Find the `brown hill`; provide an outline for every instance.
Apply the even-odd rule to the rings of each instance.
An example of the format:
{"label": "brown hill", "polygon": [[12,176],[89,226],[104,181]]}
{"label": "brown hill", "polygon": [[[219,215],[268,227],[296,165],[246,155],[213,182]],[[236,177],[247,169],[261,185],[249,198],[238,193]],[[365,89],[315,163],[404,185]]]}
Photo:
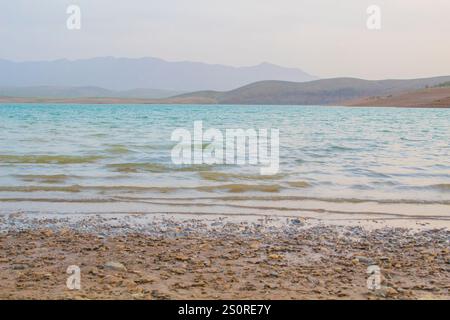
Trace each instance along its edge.
{"label": "brown hill", "polygon": [[276,81],[265,81],[253,83],[237,89],[223,92],[217,91],[202,91],[185,94],[163,99],[143,99],[126,97],[68,98],[34,98],[0,97],[0,102],[37,103],[75,103],[132,104],[249,104],[264,105],[324,105],[377,106],[424,107],[449,107],[447,91],[449,86],[444,85],[450,81],[450,76],[407,80],[366,80],[351,78],[342,78],[326,79],[300,83],[296,82]]}
{"label": "brown hill", "polygon": [[437,77],[430,78],[407,80],[383,80],[375,81],[350,78],[342,78],[326,79],[308,82],[300,83],[280,81],[266,81],[258,82],[233,90],[225,92],[209,91],[203,91],[185,94],[178,96],[178,98],[184,98],[195,99],[206,98],[211,100],[218,104],[263,104],[268,105],[272,104],[277,105],[339,105],[349,101],[358,101],[361,99],[375,96],[379,97],[397,94],[435,86],[450,81],[450,77]]}
{"label": "brown hill", "polygon": [[450,87],[437,87],[435,88],[430,88],[424,89],[381,97],[372,97],[354,100],[344,103],[344,105],[351,106],[371,106],[394,107],[423,107],[446,108],[450,108]]}

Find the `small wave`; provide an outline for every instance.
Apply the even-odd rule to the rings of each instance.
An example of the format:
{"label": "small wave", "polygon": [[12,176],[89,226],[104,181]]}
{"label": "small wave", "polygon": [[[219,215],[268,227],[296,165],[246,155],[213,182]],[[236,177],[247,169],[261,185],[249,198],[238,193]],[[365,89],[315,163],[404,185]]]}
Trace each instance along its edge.
{"label": "small wave", "polygon": [[110,164],[106,166],[107,168],[112,170],[116,172],[127,173],[150,172],[160,173],[169,171],[169,170],[165,165],[152,163],[121,163],[119,164]]}
{"label": "small wave", "polygon": [[450,192],[450,184],[437,184],[430,186],[431,188],[441,191]]}
{"label": "small wave", "polygon": [[75,185],[73,186],[59,186],[55,187],[45,186],[10,186],[12,187],[5,186],[1,186],[0,188],[0,192],[21,192],[25,193],[38,192],[57,192],[76,193],[81,192],[82,187]]}
{"label": "small wave", "polygon": [[62,183],[69,179],[75,177],[62,174],[56,175],[30,175],[18,174],[20,175],[15,175],[13,176],[25,182],[36,182],[40,183],[49,184]]}
{"label": "small wave", "polygon": [[348,147],[340,145],[331,145],[324,151],[329,152],[342,152],[353,151],[360,150],[360,148],[356,148]]}
{"label": "small wave", "polygon": [[57,164],[61,165],[66,164],[74,164],[93,163],[99,160],[104,158],[100,156],[75,156],[53,155],[0,155],[0,163],[15,164]]}
{"label": "small wave", "polygon": [[390,175],[373,170],[368,169],[356,168],[348,168],[346,171],[350,172],[351,174],[359,176],[368,177],[383,178],[388,179],[392,178],[391,175]]}
{"label": "small wave", "polygon": [[148,150],[156,150],[160,151],[165,150],[170,150],[176,145],[174,144],[154,144],[152,145],[148,145],[142,146],[143,149]]}
{"label": "small wave", "polygon": [[112,154],[120,155],[121,154],[128,154],[134,152],[126,147],[127,146],[121,145],[111,145],[107,150],[106,148],[106,152]]}
{"label": "small wave", "polygon": [[165,193],[183,190],[194,190],[204,192],[226,191],[232,193],[239,193],[255,191],[256,192],[278,192],[281,190],[281,186],[277,185],[258,185],[236,184],[226,184],[226,185],[192,187],[157,187],[135,186],[83,186],[79,185],[65,186],[0,186],[0,192],[20,192],[24,193],[41,192],[62,192],[66,193],[95,192],[103,193],[108,192],[136,193],[137,192],[154,192]]}
{"label": "small wave", "polygon": [[23,193],[42,192],[58,192],[69,193],[92,192],[97,192],[103,194],[107,192],[135,193],[144,192],[152,192],[165,193],[186,190],[194,190],[204,192],[226,191],[232,193],[240,193],[253,191],[258,192],[279,192],[283,188],[279,185],[259,185],[237,184],[225,184],[225,185],[190,187],[179,187],[127,186],[84,186],[80,185],[62,186],[0,186],[0,192],[19,192]]}
{"label": "small wave", "polygon": [[211,170],[212,166],[203,165],[199,165],[181,166],[177,167],[173,166],[169,166],[162,164],[148,162],[150,163],[126,163],[110,164],[105,167],[112,170],[116,172],[127,173],[132,173],[151,172],[155,173],[174,172],[198,172]]}
{"label": "small wave", "polygon": [[[171,200],[209,200],[234,201],[252,201],[256,200],[261,201],[312,201],[316,201],[334,203],[349,203],[354,204],[365,203],[388,204],[407,204],[430,205],[450,205],[450,200],[426,200],[404,199],[380,199],[346,198],[333,198],[306,196],[301,196],[279,195],[275,196],[271,195],[260,196],[252,195],[250,196],[217,196],[207,197],[197,196],[194,198],[187,197],[171,198]],[[139,199],[146,200],[150,199],[155,200],[160,198],[124,198],[125,199]]]}
{"label": "small wave", "polygon": [[171,192],[181,188],[162,187],[128,186],[89,186],[74,185],[70,186],[0,186],[0,192],[21,192],[25,193],[40,192],[56,192],[75,193],[79,193],[85,191],[91,191],[104,193],[105,192],[112,191],[128,193],[151,191],[163,193]]}
{"label": "small wave", "polygon": [[177,167],[173,167],[170,169],[174,171],[185,172],[203,172],[212,170],[213,166],[209,165],[187,165],[183,166]]}
{"label": "small wave", "polygon": [[311,184],[305,181],[290,181],[289,180],[288,185],[295,188],[306,188],[311,187]]}
{"label": "small wave", "polygon": [[231,193],[235,193],[252,192],[250,191],[259,192],[265,192],[272,193],[279,192],[283,188],[279,185],[258,185],[238,184],[229,184],[225,185],[209,186],[198,187],[197,190],[202,191],[210,192],[219,191],[223,190]]}
{"label": "small wave", "polygon": [[101,138],[108,137],[108,134],[106,133],[94,133],[86,135],[92,137],[97,138]]}
{"label": "small wave", "polygon": [[199,175],[200,175],[202,179],[206,180],[215,181],[229,181],[234,179],[241,180],[274,180],[282,178],[284,175],[279,174],[270,176],[268,175],[250,175],[244,174],[228,173],[211,171],[209,172],[200,172]]}

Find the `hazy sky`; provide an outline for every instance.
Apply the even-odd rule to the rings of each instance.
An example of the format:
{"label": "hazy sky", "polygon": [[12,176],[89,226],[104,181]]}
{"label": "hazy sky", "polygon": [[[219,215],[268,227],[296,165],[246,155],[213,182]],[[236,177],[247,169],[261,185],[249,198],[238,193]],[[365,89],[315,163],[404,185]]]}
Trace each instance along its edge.
{"label": "hazy sky", "polygon": [[[15,60],[45,60],[63,58],[75,59],[102,56],[135,57],[151,56],[171,60],[188,60],[239,66],[257,64],[264,61],[291,67],[297,67],[320,77],[353,76],[373,79],[382,78],[406,78],[450,74],[450,0],[340,0],[131,0],[123,1],[101,0],[6,0],[0,2],[0,58]],[[66,10],[69,4],[79,5],[82,13],[82,30],[70,31],[66,28]],[[366,29],[367,7],[372,4],[380,5],[382,12],[382,28],[379,32]]]}

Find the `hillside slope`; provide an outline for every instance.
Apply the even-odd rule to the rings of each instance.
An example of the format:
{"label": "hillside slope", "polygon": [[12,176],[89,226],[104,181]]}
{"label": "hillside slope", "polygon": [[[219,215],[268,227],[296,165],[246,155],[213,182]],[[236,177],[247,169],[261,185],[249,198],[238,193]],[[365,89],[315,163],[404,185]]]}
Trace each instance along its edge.
{"label": "hillside slope", "polygon": [[[449,98],[450,87],[442,85],[450,81],[450,76],[410,80],[389,80],[373,81],[350,78],[340,78],[320,80],[302,83],[279,81],[264,81],[255,83],[229,91],[201,91],[173,96],[166,98],[150,98],[138,92],[135,96],[117,93],[113,95],[110,91],[106,91],[105,96],[64,96],[60,93],[55,93],[50,97],[29,97],[25,96],[9,97],[0,97],[0,103],[12,102],[23,103],[101,103],[114,104],[118,103],[161,104],[235,104],[286,105],[322,105],[377,106],[422,107],[450,107]],[[83,88],[85,94],[92,93],[92,88]]]}
{"label": "hillside slope", "polygon": [[309,82],[300,83],[280,81],[264,81],[255,83],[233,90],[225,92],[203,91],[186,94],[179,96],[185,98],[203,98],[214,99],[216,103],[223,104],[271,104],[294,105],[338,105],[347,101],[376,96],[383,96],[435,86],[450,81],[450,76],[445,77],[441,77],[407,80],[383,80],[375,81],[352,78],[339,78],[318,80]]}
{"label": "hillside slope", "polygon": [[351,106],[369,106],[392,107],[423,107],[446,108],[450,108],[450,87],[439,87],[435,88],[429,88],[381,97],[372,97],[350,101],[344,103],[344,105]]}

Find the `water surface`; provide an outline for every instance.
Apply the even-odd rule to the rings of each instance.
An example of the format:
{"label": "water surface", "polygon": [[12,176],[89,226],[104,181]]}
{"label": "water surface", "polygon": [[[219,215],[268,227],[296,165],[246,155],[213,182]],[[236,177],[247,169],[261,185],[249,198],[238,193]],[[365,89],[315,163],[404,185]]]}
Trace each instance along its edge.
{"label": "water surface", "polygon": [[[336,219],[369,215],[374,218],[395,219],[423,217],[433,219],[450,219],[450,109],[436,109],[358,108],[299,106],[103,105],[35,105],[0,105],[0,208],[2,212],[22,211],[45,212],[119,212],[233,214],[306,215],[312,217]],[[202,120],[205,128],[280,129],[280,173],[270,178],[259,175],[260,166],[175,166],[171,160],[171,149],[175,143],[170,140],[172,131],[181,127],[193,130],[193,121]]]}

